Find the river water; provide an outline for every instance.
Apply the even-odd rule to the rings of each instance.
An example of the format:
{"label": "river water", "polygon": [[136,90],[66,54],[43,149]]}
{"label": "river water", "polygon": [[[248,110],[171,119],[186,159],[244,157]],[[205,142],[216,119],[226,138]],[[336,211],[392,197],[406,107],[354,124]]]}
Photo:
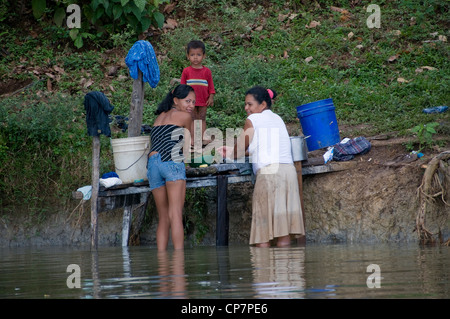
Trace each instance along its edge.
{"label": "river water", "polygon": [[243,246],[188,248],[181,252],[170,250],[165,253],[158,252],[155,247],[99,247],[96,251],[89,248],[49,247],[0,248],[0,298],[29,299],[94,299],[141,298],[164,299],[182,298],[197,299],[226,299],[231,298],[248,299],[273,298],[290,299],[299,298],[304,299],[393,298],[446,299],[450,297],[450,247],[422,247],[417,244],[378,244],[374,245],[346,244],[307,244],[288,248],[258,248]]}

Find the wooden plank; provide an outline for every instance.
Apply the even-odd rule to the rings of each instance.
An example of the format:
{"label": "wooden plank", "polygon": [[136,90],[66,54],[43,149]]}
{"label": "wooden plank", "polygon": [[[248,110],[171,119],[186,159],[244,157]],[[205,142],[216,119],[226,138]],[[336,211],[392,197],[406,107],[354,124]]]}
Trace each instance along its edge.
{"label": "wooden plank", "polygon": [[217,203],[216,226],[216,246],[228,246],[229,219],[229,214],[227,208],[227,196],[228,176],[224,175],[217,175]]}
{"label": "wooden plank", "polygon": [[303,218],[303,222],[306,228],[305,219],[305,215],[303,201],[303,193],[302,172],[302,163],[299,161],[293,163],[296,169],[298,182],[299,189],[299,193],[301,205],[302,212]]}
{"label": "wooden plank", "polygon": [[323,165],[325,164],[323,156],[318,157],[310,158],[309,158],[303,161],[301,161],[303,167],[308,166],[314,166]]}
{"label": "wooden plank", "polygon": [[150,188],[147,186],[131,186],[127,188],[111,189],[109,189],[102,191],[99,192],[99,196],[102,197],[116,196],[123,195],[128,195],[142,193],[150,192]]}
{"label": "wooden plank", "polygon": [[[217,176],[212,176],[208,177],[204,177],[192,179],[189,179],[188,177],[186,186],[187,188],[206,187],[213,187],[217,186]],[[247,182],[251,182],[252,180],[252,176],[250,175],[227,175],[228,177],[228,184],[240,183]]]}
{"label": "wooden plank", "polygon": [[143,110],[144,88],[143,76],[142,71],[138,70],[138,78],[134,80],[131,99],[130,110],[128,125],[128,137],[136,137],[141,135],[141,131]]}
{"label": "wooden plank", "polygon": [[122,195],[103,197],[99,197],[98,201],[99,203],[98,212],[105,212],[128,206],[141,204],[143,197],[148,193],[136,193],[134,194]]}
{"label": "wooden plank", "polygon": [[349,169],[353,168],[357,165],[357,161],[348,161],[346,162],[333,162],[323,165],[302,167],[302,175],[309,175],[340,171]]}
{"label": "wooden plank", "polygon": [[99,172],[100,150],[100,136],[93,136],[92,169],[92,184],[91,207],[91,247],[97,249],[98,245],[98,206],[99,178]]}
{"label": "wooden plank", "polygon": [[[302,162],[300,161],[296,161],[298,162],[294,162],[294,167],[295,165],[297,175],[299,190],[300,201],[302,214],[303,223],[306,231],[306,216],[304,208],[303,197],[303,183],[302,178],[303,180],[302,166]],[[297,239],[298,244],[302,244],[306,243],[306,236],[302,236]]]}
{"label": "wooden plank", "polygon": [[252,182],[253,180],[253,179],[252,175],[248,174],[250,175],[245,175],[229,176],[228,179],[228,184],[240,183],[247,182]]}
{"label": "wooden plank", "polygon": [[214,164],[213,164],[210,166],[216,167],[219,172],[236,171],[250,171],[252,170],[252,166],[251,163],[238,163],[232,162],[234,163],[228,163],[224,162],[226,163]]}
{"label": "wooden plank", "polygon": [[[137,185],[133,184],[123,185],[119,185],[119,187],[112,187],[107,189],[101,188],[98,193],[98,197],[107,197],[124,195],[144,193],[150,192],[147,182]],[[312,166],[302,166],[301,171],[301,175],[309,175],[340,171],[353,168],[358,163],[354,161],[350,161],[348,162],[343,162],[329,163],[324,165]],[[187,188],[206,187],[213,187],[217,186],[217,175],[211,176],[195,177],[187,178]],[[231,184],[235,183],[252,182],[252,174],[240,175],[232,175],[228,175],[228,183]],[[74,199],[81,199],[84,195],[80,192],[74,191],[72,195]]]}

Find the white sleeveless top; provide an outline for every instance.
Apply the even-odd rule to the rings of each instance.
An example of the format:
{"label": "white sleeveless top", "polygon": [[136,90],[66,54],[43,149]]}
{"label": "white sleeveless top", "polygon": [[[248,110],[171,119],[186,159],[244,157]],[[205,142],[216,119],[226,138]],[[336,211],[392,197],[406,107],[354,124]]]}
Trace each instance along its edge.
{"label": "white sleeveless top", "polygon": [[285,124],[279,115],[275,114],[270,110],[265,110],[261,113],[255,113],[248,116],[248,119],[251,121],[254,128],[254,135],[249,147],[249,152],[251,156],[251,161],[254,173],[256,174],[258,170],[270,164],[280,163],[281,164],[293,164],[290,139]]}

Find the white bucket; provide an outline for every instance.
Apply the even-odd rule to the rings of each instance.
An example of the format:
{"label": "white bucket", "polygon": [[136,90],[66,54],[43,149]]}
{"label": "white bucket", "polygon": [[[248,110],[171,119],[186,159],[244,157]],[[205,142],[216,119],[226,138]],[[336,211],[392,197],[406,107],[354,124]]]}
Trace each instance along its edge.
{"label": "white bucket", "polygon": [[115,166],[115,170],[122,182],[122,183],[126,184],[141,180],[147,180],[147,168],[148,156],[150,148],[150,136],[140,136],[138,137],[134,137],[115,139],[111,139]]}

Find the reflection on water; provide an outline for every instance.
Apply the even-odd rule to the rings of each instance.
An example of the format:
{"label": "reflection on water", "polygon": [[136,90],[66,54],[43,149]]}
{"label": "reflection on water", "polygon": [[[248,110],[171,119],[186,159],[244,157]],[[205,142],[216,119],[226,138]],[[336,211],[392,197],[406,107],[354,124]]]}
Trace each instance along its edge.
{"label": "reflection on water", "polygon": [[158,271],[160,282],[159,292],[160,292],[162,298],[187,298],[186,291],[186,280],[184,260],[184,252],[178,250],[174,251],[170,254],[166,251],[157,253],[158,259]]}
{"label": "reflection on water", "polygon": [[280,248],[262,249],[255,247],[250,248],[253,278],[254,282],[253,287],[255,291],[255,297],[260,298],[304,298],[305,282],[304,275],[305,253],[305,249]]}
{"label": "reflection on water", "polygon": [[[271,298],[293,299],[299,298],[450,298],[450,280],[448,270],[450,266],[450,247],[421,247],[414,245],[308,245],[301,247],[277,248],[257,248],[245,246],[215,247],[197,247],[179,251],[158,252],[154,247],[102,247],[95,251],[78,248],[0,248],[0,298],[67,298],[72,299],[113,298],[191,299],[195,298]],[[66,267],[73,264],[79,266],[81,288],[68,288],[67,280],[77,276]],[[380,288],[369,288],[370,276],[378,275],[367,269],[368,265],[379,265]]]}

